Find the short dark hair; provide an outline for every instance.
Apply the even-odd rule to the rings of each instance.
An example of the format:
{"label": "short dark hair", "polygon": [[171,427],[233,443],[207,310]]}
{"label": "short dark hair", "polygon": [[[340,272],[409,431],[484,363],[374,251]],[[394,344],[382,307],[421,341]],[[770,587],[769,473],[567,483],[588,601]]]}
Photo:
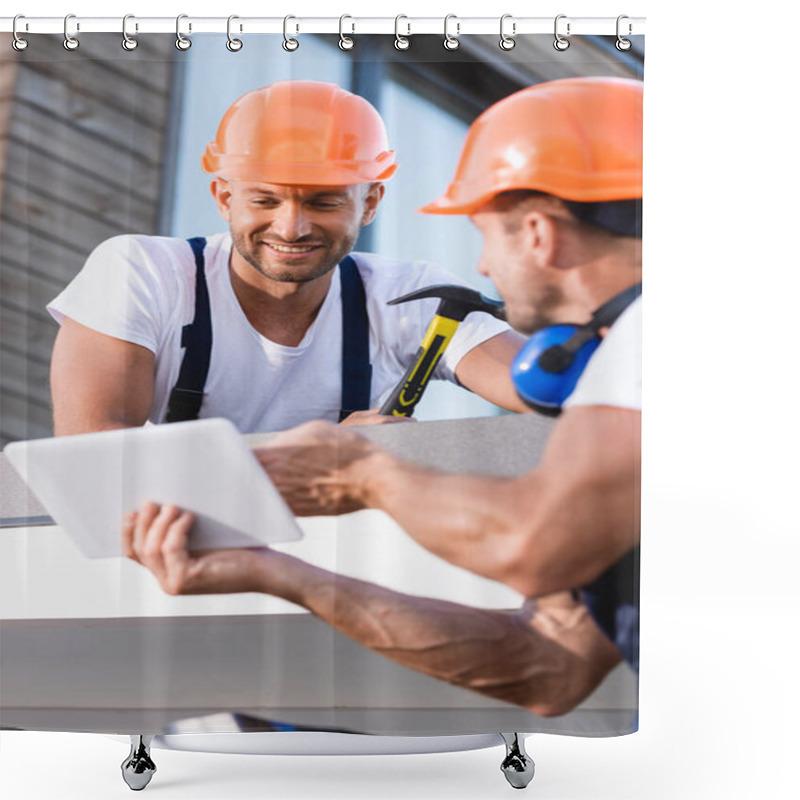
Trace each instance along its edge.
{"label": "short dark hair", "polygon": [[530,197],[554,198],[560,200],[574,217],[585,224],[593,226],[614,235],[642,238],[642,198],[595,202],[583,202],[567,200],[553,195],[535,190],[522,189],[520,190],[511,190],[498,194],[494,199],[496,207],[502,210],[511,208]]}
{"label": "short dark hair", "polygon": [[563,200],[564,204],[575,217],[586,224],[592,225],[615,235],[642,238],[642,198],[611,201],[593,202],[582,202]]}

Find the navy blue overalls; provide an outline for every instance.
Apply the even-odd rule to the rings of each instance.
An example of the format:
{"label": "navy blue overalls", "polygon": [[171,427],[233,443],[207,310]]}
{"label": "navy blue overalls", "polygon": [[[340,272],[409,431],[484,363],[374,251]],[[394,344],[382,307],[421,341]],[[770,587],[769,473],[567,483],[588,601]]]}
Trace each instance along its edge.
{"label": "navy blue overalls", "polygon": [[[181,344],[185,351],[177,381],[170,394],[166,418],[168,423],[197,419],[202,404],[210,360],[213,338],[209,298],[205,272],[204,252],[206,241],[204,237],[196,237],[188,240],[194,256],[196,266],[195,313],[193,321],[183,327]],[[342,397],[339,417],[340,421],[354,411],[368,409],[370,405],[372,368],[369,359],[369,323],[364,285],[353,257],[347,256],[340,264],[343,333],[342,342]]]}
{"label": "navy blue overalls", "polygon": [[639,572],[640,550],[638,544],[591,583],[581,588],[581,596],[598,626],[615,644],[631,667],[638,673],[639,667]]}

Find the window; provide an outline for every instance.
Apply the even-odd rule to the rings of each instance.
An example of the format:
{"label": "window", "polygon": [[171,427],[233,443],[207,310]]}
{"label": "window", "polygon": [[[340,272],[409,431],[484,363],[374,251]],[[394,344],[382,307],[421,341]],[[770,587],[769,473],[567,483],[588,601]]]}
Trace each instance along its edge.
{"label": "window", "polygon": [[[390,79],[384,86],[381,98],[381,111],[389,132],[390,143],[397,152],[399,169],[387,186],[387,192],[375,225],[374,250],[384,255],[409,260],[423,260],[441,265],[486,294],[497,296],[491,283],[477,274],[476,269],[481,249],[480,236],[466,217],[460,216],[418,214],[416,209],[441,195],[454,171],[468,127],[467,123],[443,110],[431,100]],[[497,408],[474,394],[444,382],[434,382],[429,387],[415,415],[420,419],[460,418],[486,416],[497,412]]]}

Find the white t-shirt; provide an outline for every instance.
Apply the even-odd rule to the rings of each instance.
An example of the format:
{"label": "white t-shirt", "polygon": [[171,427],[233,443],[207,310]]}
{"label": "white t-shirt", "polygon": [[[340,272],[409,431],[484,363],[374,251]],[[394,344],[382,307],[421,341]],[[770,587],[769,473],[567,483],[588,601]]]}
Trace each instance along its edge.
{"label": "white t-shirt", "polygon": [[[337,421],[341,402],[342,318],[338,266],[319,314],[298,347],[283,346],[265,338],[250,325],[234,293],[229,276],[230,235],[220,234],[209,237],[204,253],[212,319],[213,347],[200,417],[227,417],[244,433],[282,430],[315,418]],[[59,324],[66,316],[98,332],[146,347],[156,355],[154,398],[149,421],[159,423],[165,420],[169,395],[177,379],[184,352],[181,347],[181,329],[194,319],[196,264],[189,244],[183,239],[126,234],[109,239],[95,249],[74,281],[46,307]],[[422,262],[402,262],[362,253],[352,253],[365,286],[370,330],[370,356],[373,369],[371,407],[377,407],[386,398],[413,359],[440,301],[431,298],[388,307],[387,301],[425,286],[443,283],[464,283],[447,271]],[[455,381],[455,369],[461,358],[474,347],[509,328],[486,313],[473,313],[460,325],[434,373],[434,378]]]}
{"label": "white t-shirt", "polygon": [[641,410],[642,404],[641,330],[642,322],[642,300],[641,295],[620,315],[588,362],[573,392],[564,403],[564,408],[579,405],[604,405]]}

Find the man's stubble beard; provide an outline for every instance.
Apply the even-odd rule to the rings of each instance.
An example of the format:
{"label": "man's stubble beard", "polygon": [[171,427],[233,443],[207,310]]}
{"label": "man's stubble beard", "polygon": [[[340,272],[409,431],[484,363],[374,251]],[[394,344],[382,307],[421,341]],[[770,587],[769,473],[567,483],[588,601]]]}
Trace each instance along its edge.
{"label": "man's stubble beard", "polygon": [[555,324],[560,324],[564,320],[559,320],[557,310],[564,306],[564,295],[561,289],[554,286],[546,286],[543,291],[541,297],[537,299],[536,304],[523,315],[517,315],[512,311],[508,318],[509,325],[520,333],[529,336],[542,329]]}
{"label": "man's stubble beard", "polygon": [[[312,272],[298,275],[297,270],[287,266],[284,272],[268,271],[274,267],[266,268],[261,264],[253,251],[249,246],[249,241],[247,237],[231,230],[231,234],[233,245],[239,255],[243,259],[261,275],[272,281],[283,283],[304,283],[316,280],[327,274],[337,266],[345,256],[351,252],[357,240],[357,235],[347,236],[337,251],[332,251],[326,259],[315,268]],[[286,244],[303,245],[301,241]]]}

